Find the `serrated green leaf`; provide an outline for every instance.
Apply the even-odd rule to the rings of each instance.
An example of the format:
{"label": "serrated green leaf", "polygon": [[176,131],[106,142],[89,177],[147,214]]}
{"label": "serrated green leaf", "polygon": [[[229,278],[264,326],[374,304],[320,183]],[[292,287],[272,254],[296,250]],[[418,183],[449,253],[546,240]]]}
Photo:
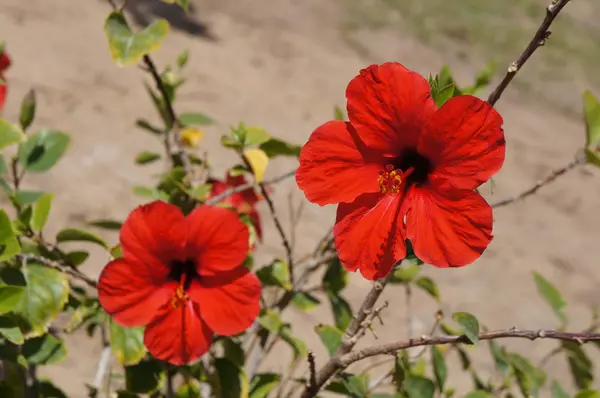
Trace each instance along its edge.
{"label": "serrated green leaf", "polygon": [[413,375],[409,375],[406,379],[404,383],[404,388],[407,394],[408,398],[433,398],[435,393],[435,385],[433,381],[427,378]]}
{"label": "serrated green leaf", "polygon": [[327,296],[329,300],[331,305],[331,309],[334,317],[336,327],[342,330],[346,330],[352,320],[352,310],[350,304],[339,294],[327,291]]}
{"label": "serrated green leaf", "polygon": [[596,166],[600,166],[600,103],[593,95],[590,91],[585,91],[583,95],[584,117],[586,128],[586,139],[585,150],[588,162],[595,164]]}
{"label": "serrated green leaf", "polygon": [[303,311],[308,311],[320,304],[319,300],[308,292],[294,292],[292,299],[292,304],[297,308]]}
{"label": "serrated green leaf", "polygon": [[74,228],[65,228],[60,231],[57,235],[56,239],[58,243],[73,241],[80,241],[94,243],[99,245],[108,250],[109,246],[101,237],[95,234],[88,231],[83,230]]}
{"label": "serrated green leaf", "polygon": [[136,33],[132,32],[121,12],[116,11],[109,14],[104,26],[105,33],[108,39],[110,53],[115,62],[120,66],[127,66],[137,63],[143,56],[151,53],[157,50],[169,31],[169,23],[164,19],[158,19],[142,30]]}
{"label": "serrated green leaf", "polygon": [[34,231],[41,231],[44,227],[47,221],[51,207],[52,201],[55,194],[44,194],[37,200],[33,206],[32,210],[31,227]]}
{"label": "serrated green leaf", "polygon": [[141,361],[146,353],[146,348],[144,345],[144,327],[134,327],[128,328],[120,325],[111,320],[110,323],[110,342],[113,352],[121,364],[125,366],[135,365]]}
{"label": "serrated green leaf", "polygon": [[17,286],[2,284],[0,284],[0,315],[3,315],[14,310],[20,302],[25,291],[24,286]]}
{"label": "serrated green leaf", "polygon": [[161,155],[157,153],[146,151],[145,151],[138,153],[135,158],[135,163],[139,165],[143,165],[151,163],[161,158]]}
{"label": "serrated green leaf", "polygon": [[439,391],[442,392],[447,378],[447,368],[446,363],[444,357],[441,352],[437,346],[431,346],[431,353],[433,370]]}
{"label": "serrated green leaf", "polygon": [[420,277],[415,280],[415,285],[423,290],[427,293],[438,302],[440,301],[440,296],[438,288],[434,281],[428,277]]}
{"label": "serrated green leaf", "polygon": [[300,156],[301,146],[296,145],[276,138],[271,138],[260,145],[260,149],[264,151],[269,158],[274,158],[278,156],[291,156],[296,157]]}
{"label": "serrated green leaf", "polygon": [[213,119],[202,113],[198,112],[189,112],[180,114],[178,118],[180,123],[184,126],[200,126],[211,125],[215,123]]}
{"label": "serrated green leaf", "polygon": [[249,398],[267,398],[269,393],[276,387],[280,380],[281,376],[276,373],[258,373],[252,377],[250,385],[250,389]]}
{"label": "serrated green leaf", "polygon": [[341,344],[343,335],[343,332],[339,329],[333,326],[320,324],[315,327],[315,331],[318,335],[322,342],[326,348],[330,356],[333,356]]}
{"label": "serrated green leaf", "polygon": [[18,156],[19,163],[29,172],[37,173],[46,171],[53,167],[60,159],[68,148],[70,141],[69,135],[63,132],[48,129],[44,129],[28,136],[27,141],[20,145]]}
{"label": "serrated green leaf", "polygon": [[145,359],[135,365],[125,367],[125,378],[126,388],[128,392],[139,394],[150,394],[162,388],[166,377],[165,378],[164,365],[157,360],[151,359]]}
{"label": "serrated green leaf", "polygon": [[465,335],[469,340],[473,344],[477,343],[479,338],[479,323],[476,317],[469,313],[465,312],[457,312],[452,315],[452,319],[460,325]]}
{"label": "serrated green leaf", "polygon": [[567,320],[564,310],[566,306],[566,302],[562,296],[559,290],[539,273],[534,271],[533,273],[538,292],[539,294],[550,306],[563,325],[565,324]]}
{"label": "serrated green leaf", "polygon": [[0,149],[16,144],[25,140],[26,138],[24,133],[20,127],[7,121],[3,119],[0,119]]}

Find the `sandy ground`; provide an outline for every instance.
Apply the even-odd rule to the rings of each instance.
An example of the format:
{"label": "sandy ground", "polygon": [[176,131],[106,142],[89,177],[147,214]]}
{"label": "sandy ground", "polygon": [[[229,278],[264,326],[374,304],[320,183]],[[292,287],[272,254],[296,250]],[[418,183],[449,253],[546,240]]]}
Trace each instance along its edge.
{"label": "sandy ground", "polygon": [[[312,0],[280,0],[273,2],[242,0],[197,0],[194,16],[189,18],[156,1],[132,0],[132,11],[141,25],[158,16],[168,16],[175,27],[154,59],[161,65],[173,61],[178,52],[189,47],[191,56],[186,75],[189,80],[176,105],[178,111],[202,111],[220,122],[207,130],[205,147],[218,176],[235,158],[218,145],[220,134],[239,120],[263,126],[274,135],[302,144],[316,126],[332,117],[333,104],[344,105],[344,87],[359,69],[373,62],[397,60],[422,73],[433,73],[448,62],[460,81],[468,82],[485,61],[474,56],[464,61],[451,46],[435,49],[425,46],[407,31],[358,29],[352,32],[352,40],[370,49],[365,55],[341,37],[339,27],[346,15],[341,3]],[[122,218],[142,200],[131,193],[132,186],[150,183],[150,169],[133,165],[134,154],[144,149],[160,151],[160,143],[132,125],[137,117],[155,118],[143,87],[144,74],[138,68],[118,69],[110,59],[101,25],[110,8],[103,0],[80,2],[53,0],[1,0],[0,5],[0,38],[7,40],[14,64],[7,76],[11,84],[5,117],[16,119],[19,100],[31,86],[38,92],[38,126],[54,127],[72,133],[73,141],[67,156],[48,176],[28,176],[25,187],[56,192],[50,227],[81,226],[85,219]],[[463,269],[437,270],[427,266],[425,272],[438,280],[448,314],[457,310],[473,312],[490,328],[520,327],[525,328],[556,327],[552,313],[536,294],[531,272],[536,269],[560,287],[568,301],[572,329],[588,326],[593,304],[600,304],[598,264],[598,226],[600,222],[600,172],[585,168],[541,190],[537,196],[496,212],[495,240],[479,262]],[[565,81],[547,83],[544,96],[525,95],[512,86],[497,106],[504,118],[508,145],[506,164],[497,178],[493,196],[484,189],[491,202],[519,193],[556,168],[568,163],[583,141],[583,125],[577,113],[579,93],[586,80],[574,70]],[[45,370],[71,397],[85,397],[85,384],[93,381],[100,347],[82,334],[69,338],[70,355],[64,363]],[[418,292],[413,296],[409,323],[402,290],[390,289],[386,295],[392,304],[385,314],[386,326],[377,328],[380,343],[406,337],[408,323],[416,336],[428,332],[433,320],[434,304]],[[296,251],[299,256],[311,250],[334,220],[335,208],[320,208],[306,202],[302,222],[296,227]],[[326,357],[309,324],[332,321],[326,306],[309,315],[292,310],[285,315],[324,362]],[[282,254],[281,244],[264,207],[265,243],[259,248],[259,260]],[[286,220],[288,196],[298,203],[305,199],[291,180],[279,186],[274,193],[282,218]],[[538,359],[553,346],[551,342],[509,344]],[[345,294],[352,303],[358,303],[370,286],[356,276]],[[548,365],[550,376],[568,382],[563,359],[556,359]],[[96,277],[106,259],[98,251],[83,270]],[[567,97],[571,112],[562,114],[544,100]],[[279,161],[270,167],[269,175],[276,176],[294,167],[294,161]],[[587,15],[584,7],[578,6],[573,15]],[[282,369],[286,363],[273,361],[268,366]],[[460,385],[469,379],[465,376],[454,380]],[[103,233],[113,243],[117,235]]]}

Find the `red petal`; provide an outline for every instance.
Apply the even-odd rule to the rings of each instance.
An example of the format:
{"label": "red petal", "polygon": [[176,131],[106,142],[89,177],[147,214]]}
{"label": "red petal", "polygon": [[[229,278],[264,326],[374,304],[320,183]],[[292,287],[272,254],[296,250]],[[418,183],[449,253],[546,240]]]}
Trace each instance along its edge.
{"label": "red petal", "polygon": [[389,274],[394,264],[406,256],[406,249],[403,236],[401,213],[402,197],[398,195],[364,194],[349,204],[340,204],[337,211],[336,223],[333,229],[336,247],[342,264],[350,271],[355,272],[358,268],[364,278],[371,280],[377,280]]}
{"label": "red petal", "polygon": [[299,160],[300,166],[296,173],[296,180],[298,185],[304,192],[308,200],[322,206],[328,204],[344,202],[350,202],[363,193],[379,191],[378,178],[378,173],[383,167],[378,164],[379,159],[371,159],[371,155],[360,151],[356,145],[362,146],[358,139],[354,130],[350,124],[340,121],[330,121],[319,127],[314,131],[302,149]]}
{"label": "red petal", "polygon": [[258,213],[255,209],[252,209],[249,214],[249,216],[256,231],[257,237],[259,241],[262,241],[262,227],[260,217]]}
{"label": "red petal", "polygon": [[462,95],[448,100],[434,115],[427,124],[419,142],[418,152],[427,157],[435,164],[435,170],[430,176],[430,180],[446,189],[449,185],[459,189],[473,190],[487,180],[501,168],[505,155],[505,139],[502,127],[503,121],[499,113],[488,103],[469,95]]}
{"label": "red petal", "polygon": [[4,50],[1,54],[0,52],[0,73],[1,73],[8,68],[11,64],[11,63],[10,59],[8,55]]}
{"label": "red petal", "polygon": [[260,312],[260,300],[261,286],[258,278],[242,265],[233,271],[218,273],[211,277],[202,278],[198,289],[190,288],[189,293],[191,299],[199,303],[201,315],[204,320],[214,332],[220,335],[229,336],[240,333],[249,328]]}
{"label": "red petal", "polygon": [[492,226],[493,220],[492,209],[482,196],[475,192],[468,190],[456,190],[444,193],[422,189],[413,188],[407,198],[411,206],[406,217],[407,236],[411,241],[416,255],[425,262],[438,267],[460,267],[470,264],[479,258],[492,240]]}
{"label": "red petal", "polygon": [[156,201],[137,208],[128,216],[120,232],[121,249],[125,258],[134,258],[156,270],[157,275],[163,275],[166,271],[169,262],[176,259],[185,260],[184,253],[187,232],[184,215],[177,206],[160,201]]}
{"label": "red petal", "polygon": [[[0,84],[0,110],[1,112],[4,106],[6,95],[7,90],[7,86],[4,84]],[[1,79],[1,75],[0,77]]]}
{"label": "red petal", "polygon": [[155,285],[153,273],[145,263],[131,262],[122,258],[118,258],[109,263],[103,270],[100,276],[98,286],[98,297],[103,308],[111,315],[116,322],[124,326],[129,327],[146,325],[152,320],[161,306],[169,301],[177,285],[173,283],[161,285]]}
{"label": "red petal", "polygon": [[238,267],[245,259],[249,250],[249,230],[242,222],[237,214],[233,211],[222,207],[204,205],[194,209],[188,216],[186,221],[189,229],[187,255],[196,260],[198,274],[211,274],[218,271],[226,271]]}
{"label": "red petal", "polygon": [[213,339],[213,333],[204,322],[200,316],[198,304],[189,301],[175,310],[170,303],[164,306],[159,316],[154,319],[145,329],[144,343],[148,350],[155,358],[166,361],[175,365],[183,365],[199,359],[202,355],[208,351]]}
{"label": "red petal", "polygon": [[397,156],[404,147],[416,147],[423,125],[435,111],[436,107],[435,103],[431,97],[429,84],[421,75],[406,68],[398,63],[386,63],[382,65],[372,65],[360,71],[359,75],[350,82],[346,91],[348,115],[350,121],[368,147],[389,155]]}

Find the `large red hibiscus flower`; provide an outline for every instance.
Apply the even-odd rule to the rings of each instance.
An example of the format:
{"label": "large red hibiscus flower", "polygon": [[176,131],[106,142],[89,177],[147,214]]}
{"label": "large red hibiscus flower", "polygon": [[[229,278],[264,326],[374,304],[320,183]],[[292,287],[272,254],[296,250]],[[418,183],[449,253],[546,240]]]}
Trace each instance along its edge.
{"label": "large red hibiscus flower", "polygon": [[[259,240],[262,240],[262,228],[259,214],[256,208],[256,204],[262,199],[252,187],[245,190],[228,196],[220,202],[235,208],[240,213],[248,215],[256,231],[256,234]],[[206,182],[212,185],[209,199],[213,198],[221,194],[227,190],[248,184],[244,174],[234,175],[228,172],[224,181],[212,178]]]}
{"label": "large red hibiscus flower", "polygon": [[176,206],[158,201],[134,209],[125,222],[119,235],[123,257],[111,261],[101,273],[98,288],[100,303],[116,322],[127,327],[146,325],[144,343],[154,357],[179,365],[196,360],[208,350],[215,334],[230,336],[248,329],[260,311],[260,282],[242,263],[249,249],[247,228],[233,211],[221,207],[207,206],[196,207],[186,218]]}
{"label": "large red hibiscus flower", "polygon": [[6,82],[4,76],[4,71],[9,67],[11,63],[10,59],[8,55],[4,49],[0,49],[0,111],[2,111],[4,104],[6,96],[7,88]]}
{"label": "large red hibiscus flower", "polygon": [[406,239],[410,240],[416,255],[424,261],[438,267],[459,267],[472,263],[482,254],[492,239],[492,208],[475,190],[501,168],[505,154],[505,142],[501,116],[488,103],[469,95],[455,96],[438,109],[431,97],[429,83],[420,75],[397,63],[387,63],[382,65],[370,65],[349,83],[346,93],[349,122],[329,121],[315,130],[302,150],[296,180],[309,201],[322,205],[339,203],[334,231],[335,242],[342,264],[351,271],[360,270],[365,279],[378,279],[390,273],[394,264],[406,256]]}

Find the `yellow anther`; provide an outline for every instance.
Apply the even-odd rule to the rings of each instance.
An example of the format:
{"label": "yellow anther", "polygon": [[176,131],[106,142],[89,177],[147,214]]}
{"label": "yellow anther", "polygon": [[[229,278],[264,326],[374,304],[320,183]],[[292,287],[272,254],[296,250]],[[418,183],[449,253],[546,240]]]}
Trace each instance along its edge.
{"label": "yellow anther", "polygon": [[384,194],[389,193],[393,195],[398,194],[402,185],[403,179],[403,172],[398,169],[394,169],[393,165],[388,164],[386,167],[386,170],[380,170],[378,179],[379,187],[380,192]]}
{"label": "yellow anther", "polygon": [[176,309],[178,308],[188,300],[188,296],[184,289],[182,285],[179,285],[176,290],[174,295],[172,296],[171,303],[172,307]]}

